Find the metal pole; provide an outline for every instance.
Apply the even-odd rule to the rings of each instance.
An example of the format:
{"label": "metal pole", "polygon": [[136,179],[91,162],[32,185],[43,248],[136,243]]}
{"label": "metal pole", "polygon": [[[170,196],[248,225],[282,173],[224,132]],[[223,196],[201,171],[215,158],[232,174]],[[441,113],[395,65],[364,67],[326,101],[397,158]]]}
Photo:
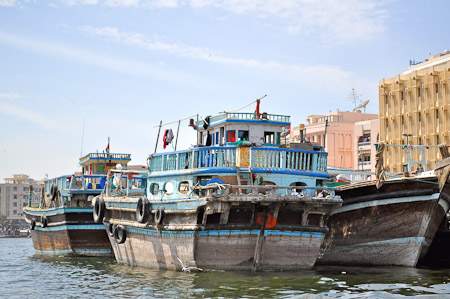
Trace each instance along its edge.
{"label": "metal pole", "polygon": [[154,153],[156,153],[159,139],[161,129],[162,125],[162,119],[160,122],[157,138],[155,148]]}
{"label": "metal pole", "polygon": [[179,132],[180,124],[181,120],[179,120],[178,123],[177,133],[176,137],[175,150],[176,152],[177,148],[177,144]]}
{"label": "metal pole", "polygon": [[326,142],[327,132],[328,122],[328,118],[326,118],[325,123],[325,128],[324,141],[324,145],[323,147],[325,152],[326,150]]}

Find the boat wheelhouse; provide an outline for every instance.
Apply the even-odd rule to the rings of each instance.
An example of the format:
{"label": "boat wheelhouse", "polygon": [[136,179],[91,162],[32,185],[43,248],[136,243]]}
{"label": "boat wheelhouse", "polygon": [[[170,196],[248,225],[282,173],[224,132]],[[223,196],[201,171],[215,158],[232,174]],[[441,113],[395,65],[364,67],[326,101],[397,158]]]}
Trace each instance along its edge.
{"label": "boat wheelhouse", "polygon": [[313,267],[319,254],[324,237],[328,230],[326,224],[330,212],[341,204],[341,199],[335,196],[332,188],[322,187],[329,177],[326,171],[327,154],[319,148],[304,144],[289,148],[280,148],[281,140],[290,126],[290,116],[246,113],[224,113],[217,116],[207,117],[196,122],[191,121],[190,126],[197,130],[197,146],[188,150],[151,154],[148,161],[147,187],[141,194],[135,193],[128,196],[115,196],[108,186],[113,185],[113,177],[109,176],[106,195],[96,199],[96,209],[104,220],[116,259],[119,263],[165,269],[180,270],[190,267],[223,270],[289,270],[308,269]]}
{"label": "boat wheelhouse", "polygon": [[79,159],[83,172],[69,175],[65,175],[46,180],[40,204],[36,206],[29,206],[24,208],[26,220],[31,226],[31,234],[35,250],[38,254],[51,255],[107,256],[112,256],[111,247],[103,226],[95,223],[92,218],[92,198],[102,193],[106,180],[106,171],[118,164],[126,166],[131,159],[129,154],[101,153],[91,153]]}

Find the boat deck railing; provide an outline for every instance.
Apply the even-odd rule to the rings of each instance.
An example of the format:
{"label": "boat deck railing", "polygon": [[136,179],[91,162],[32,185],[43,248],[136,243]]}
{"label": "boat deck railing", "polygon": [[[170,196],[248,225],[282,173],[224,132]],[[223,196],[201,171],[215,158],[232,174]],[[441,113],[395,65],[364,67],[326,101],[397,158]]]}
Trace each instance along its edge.
{"label": "boat deck railing", "polygon": [[[231,112],[227,112],[229,113],[218,114],[220,115],[212,116],[210,119],[210,123],[213,124],[213,123],[229,119],[232,120],[264,120],[273,121],[277,122],[290,123],[290,116],[282,115],[269,114],[265,115],[267,117],[263,119],[257,119],[254,113],[247,113]],[[198,126],[202,126],[203,124],[203,120],[201,120],[196,122],[197,127]]]}
{"label": "boat deck railing", "polygon": [[275,197],[280,195],[285,197],[294,201],[308,199],[326,199],[341,201],[340,197],[335,195],[335,188],[329,187],[288,186],[272,185],[234,185],[213,183],[205,186],[198,186],[194,188],[205,192],[205,197],[212,197],[219,200],[222,198],[225,201],[242,199],[246,201],[245,197],[255,196],[255,200],[260,201],[268,200],[272,201]]}
{"label": "boat deck railing", "polygon": [[323,152],[277,148],[237,147],[203,147],[190,150],[152,155],[150,160],[149,169],[150,173],[169,171],[178,171],[190,169],[215,168],[238,167],[246,167],[279,170],[290,170],[314,172],[326,172],[327,166],[327,153]]}

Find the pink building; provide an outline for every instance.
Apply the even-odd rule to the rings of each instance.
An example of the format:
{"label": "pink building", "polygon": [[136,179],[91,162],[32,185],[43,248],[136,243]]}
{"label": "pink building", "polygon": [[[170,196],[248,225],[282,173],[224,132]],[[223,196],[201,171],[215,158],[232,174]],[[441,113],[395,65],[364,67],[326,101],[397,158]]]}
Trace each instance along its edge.
{"label": "pink building", "polygon": [[[367,150],[375,150],[373,143],[376,142],[378,131],[378,114],[367,114],[359,112],[341,112],[340,110],[323,115],[312,115],[308,116],[307,123],[304,127],[303,134],[305,140],[323,146],[328,153],[328,167],[332,168],[369,171],[372,164],[374,152],[370,152],[369,158],[367,158]],[[300,141],[300,129],[302,125],[291,130],[291,142]],[[370,140],[370,145],[368,142],[368,136]],[[377,120],[373,123],[371,120]]]}

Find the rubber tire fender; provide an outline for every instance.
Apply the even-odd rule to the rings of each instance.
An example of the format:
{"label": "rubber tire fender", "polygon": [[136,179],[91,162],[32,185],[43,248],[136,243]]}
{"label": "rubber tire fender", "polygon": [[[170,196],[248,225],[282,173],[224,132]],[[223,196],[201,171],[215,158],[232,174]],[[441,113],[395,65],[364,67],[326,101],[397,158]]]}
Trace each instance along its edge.
{"label": "rubber tire fender", "polygon": [[41,217],[41,223],[43,228],[46,228],[48,225],[48,219],[46,215],[44,214],[42,214]]}
{"label": "rubber tire fender", "polygon": [[127,234],[126,234],[127,232],[124,226],[122,225],[116,225],[114,231],[114,239],[117,244],[123,244],[126,240]]}
{"label": "rubber tire fender", "polygon": [[163,206],[159,206],[156,211],[155,214],[155,224],[158,225],[162,223],[164,219],[164,213],[165,215],[164,208]]}
{"label": "rubber tire fender", "polygon": [[34,230],[36,225],[36,220],[34,217],[31,219],[30,228],[32,230]]}
{"label": "rubber tire fender", "polygon": [[95,223],[102,223],[103,221],[106,208],[106,206],[103,197],[98,197],[95,202],[93,210],[93,219]]}
{"label": "rubber tire fender", "polygon": [[107,232],[110,237],[114,237],[115,225],[116,224],[110,223],[109,224],[107,228]]}
{"label": "rubber tire fender", "polygon": [[56,199],[58,191],[58,189],[57,185],[53,184],[52,185],[50,191],[51,201],[54,201]]}
{"label": "rubber tire fender", "polygon": [[147,198],[143,196],[141,197],[140,197],[137,204],[136,213],[136,220],[140,223],[144,223],[147,219],[149,212],[149,203]]}

